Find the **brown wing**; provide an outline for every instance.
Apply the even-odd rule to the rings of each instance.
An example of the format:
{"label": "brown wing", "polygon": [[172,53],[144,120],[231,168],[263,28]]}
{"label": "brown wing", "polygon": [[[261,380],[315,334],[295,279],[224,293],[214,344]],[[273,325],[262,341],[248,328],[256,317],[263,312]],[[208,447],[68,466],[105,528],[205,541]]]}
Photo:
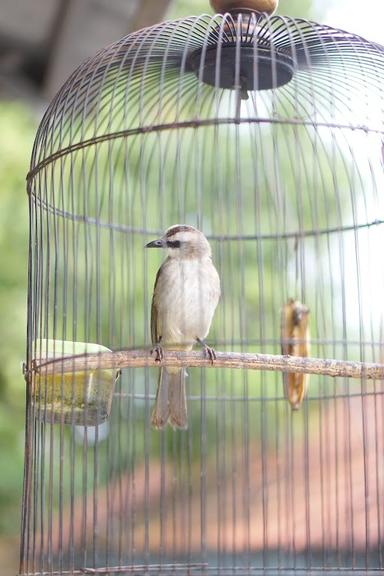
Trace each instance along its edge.
{"label": "brown wing", "polygon": [[157,305],[155,301],[155,297],[156,289],[161,271],[162,269],[162,265],[157,272],[152,300],[151,313],[151,334],[152,344],[158,344],[161,339],[161,334],[159,334],[158,325],[158,312]]}

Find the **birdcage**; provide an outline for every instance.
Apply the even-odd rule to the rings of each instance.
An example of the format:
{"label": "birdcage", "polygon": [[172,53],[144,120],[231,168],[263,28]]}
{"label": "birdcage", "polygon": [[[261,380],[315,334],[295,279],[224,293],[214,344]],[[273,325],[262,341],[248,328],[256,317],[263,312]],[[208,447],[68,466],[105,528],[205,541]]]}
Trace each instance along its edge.
{"label": "birdcage", "polygon": [[[286,572],[377,573],[384,568],[384,485],[383,310],[384,276],[381,253],[384,238],[383,163],[384,48],[356,35],[302,19],[272,15],[275,2],[215,2],[218,13],[171,21],[128,35],[83,63],[70,77],[49,106],[37,134],[28,180],[30,220],[27,358],[24,367],[27,389],[25,468],[20,574],[248,574]],[[221,281],[221,294],[207,342],[217,353],[210,356],[201,349],[152,351],[150,324],[153,285],[163,255],[144,248],[174,224],[195,226],[207,236]],[[188,427],[153,429],[151,417],[159,368],[187,367]]]}

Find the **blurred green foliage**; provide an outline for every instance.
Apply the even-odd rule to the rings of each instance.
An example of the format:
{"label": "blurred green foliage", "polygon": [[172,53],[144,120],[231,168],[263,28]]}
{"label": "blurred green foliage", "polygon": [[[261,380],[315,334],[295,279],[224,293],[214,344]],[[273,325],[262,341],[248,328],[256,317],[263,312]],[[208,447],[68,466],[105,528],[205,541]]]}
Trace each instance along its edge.
{"label": "blurred green foliage", "polygon": [[11,533],[18,530],[22,474],[24,439],[24,382],[21,372],[21,364],[25,354],[27,265],[28,245],[28,206],[25,182],[36,126],[26,107],[20,104],[2,102],[0,108],[0,298],[0,332],[1,336],[0,359],[0,533]]}

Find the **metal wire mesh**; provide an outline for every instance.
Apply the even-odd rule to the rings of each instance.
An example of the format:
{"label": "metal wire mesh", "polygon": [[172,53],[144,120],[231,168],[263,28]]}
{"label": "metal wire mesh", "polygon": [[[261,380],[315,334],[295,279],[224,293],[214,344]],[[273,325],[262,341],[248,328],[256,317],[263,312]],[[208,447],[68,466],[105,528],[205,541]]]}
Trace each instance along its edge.
{"label": "metal wire mesh", "polygon": [[35,367],[47,358],[101,351],[149,347],[150,307],[154,277],[162,258],[146,253],[143,245],[173,223],[189,223],[204,231],[210,240],[223,291],[209,338],[217,350],[280,354],[280,310],[290,297],[300,299],[311,310],[312,356],[382,363],[384,271],[381,263],[384,223],[383,198],[384,48],[351,34],[299,19],[246,13],[214,17],[204,16],[169,22],[135,33],[110,46],[77,68],[49,107],[36,138],[28,181],[30,209],[30,250],[25,478],[20,572],[24,574],[103,573],[247,574],[278,571],[373,572],[383,570],[384,432],[384,402],[381,382],[311,375],[308,394],[300,411],[293,413],[283,394],[282,373],[190,368],[188,383],[189,423],[188,431],[151,430],[150,415],[158,373],[151,367],[107,371],[37,374]]}

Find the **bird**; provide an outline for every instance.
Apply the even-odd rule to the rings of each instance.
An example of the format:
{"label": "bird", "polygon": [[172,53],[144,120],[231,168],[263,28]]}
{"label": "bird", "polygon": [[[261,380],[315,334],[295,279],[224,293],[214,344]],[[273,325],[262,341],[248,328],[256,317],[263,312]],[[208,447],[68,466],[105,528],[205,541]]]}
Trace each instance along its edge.
{"label": "bird", "polygon": [[[190,351],[197,341],[213,363],[216,357],[214,350],[205,343],[221,293],[220,280],[218,273],[212,261],[212,254],[210,244],[204,234],[193,226],[178,223],[168,228],[162,237],[146,244],[146,248],[155,248],[164,249],[167,253],[167,257],[157,272],[153,293],[151,313],[151,336],[153,347],[152,351],[156,356],[156,360],[160,361],[163,357],[163,350],[179,350]],[[187,429],[188,423],[185,383],[186,369],[177,367],[164,367],[160,370],[155,403],[151,417],[152,428],[163,429],[168,423],[175,429]]]}

